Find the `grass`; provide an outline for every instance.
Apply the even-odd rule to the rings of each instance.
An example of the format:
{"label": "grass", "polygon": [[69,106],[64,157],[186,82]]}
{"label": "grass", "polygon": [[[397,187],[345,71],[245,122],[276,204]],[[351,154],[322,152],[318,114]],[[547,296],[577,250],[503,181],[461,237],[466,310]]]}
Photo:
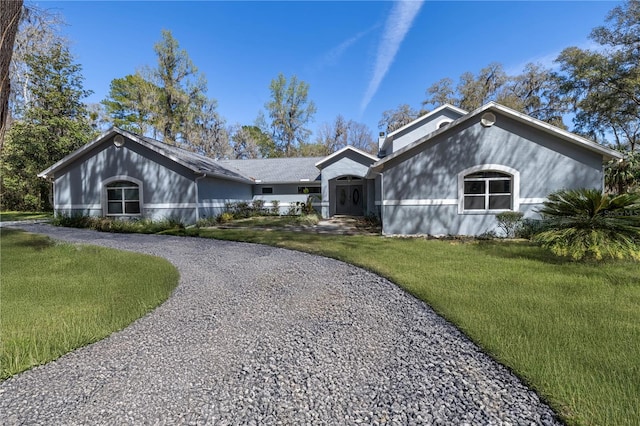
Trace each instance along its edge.
{"label": "grass", "polygon": [[1,282],[0,329],[0,380],[20,372],[55,359],[71,350],[99,340],[128,325],[166,300],[177,284],[179,276],[177,270],[166,260],[150,256],[91,246],[53,243],[49,238],[2,227],[0,231],[1,245],[0,250]]}
{"label": "grass", "polygon": [[186,230],[190,235],[274,245],[328,256],[361,266],[388,278],[428,304],[459,328],[494,358],[510,368],[550,404],[569,425],[637,425],[640,421],[640,264],[622,261],[599,263],[575,262],[561,259],[528,242],[502,241],[480,241],[466,242],[451,240],[400,239],[366,236],[346,236],[235,229]]}
{"label": "grass", "polygon": [[19,221],[27,220],[44,219],[50,219],[54,216],[52,212],[26,212],[8,211],[0,212],[0,222]]}

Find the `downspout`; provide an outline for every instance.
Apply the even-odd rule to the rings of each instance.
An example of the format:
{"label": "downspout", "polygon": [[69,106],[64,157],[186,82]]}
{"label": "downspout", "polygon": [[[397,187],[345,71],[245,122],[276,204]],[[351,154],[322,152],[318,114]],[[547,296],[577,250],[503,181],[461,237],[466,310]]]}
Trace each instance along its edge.
{"label": "downspout", "polygon": [[194,181],[195,189],[195,208],[196,221],[197,223],[200,219],[199,208],[199,198],[198,181],[208,176],[207,175],[206,173],[203,173],[202,176],[196,177]]}

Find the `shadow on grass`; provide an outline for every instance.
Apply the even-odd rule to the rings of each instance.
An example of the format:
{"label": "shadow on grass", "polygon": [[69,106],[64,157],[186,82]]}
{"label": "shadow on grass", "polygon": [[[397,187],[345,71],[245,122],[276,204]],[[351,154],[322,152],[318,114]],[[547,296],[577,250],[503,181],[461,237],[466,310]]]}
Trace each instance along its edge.
{"label": "shadow on grass", "polygon": [[54,242],[45,237],[34,238],[23,231],[5,228],[0,228],[0,235],[2,239],[2,245],[5,249],[13,246],[30,248],[34,250],[41,251],[46,249],[54,245]]}
{"label": "shadow on grass", "polygon": [[588,262],[578,262],[568,258],[557,256],[533,243],[529,241],[497,241],[492,240],[488,241],[478,241],[474,246],[475,249],[480,251],[484,254],[494,257],[510,259],[526,259],[542,263],[553,265],[562,265],[591,264]]}

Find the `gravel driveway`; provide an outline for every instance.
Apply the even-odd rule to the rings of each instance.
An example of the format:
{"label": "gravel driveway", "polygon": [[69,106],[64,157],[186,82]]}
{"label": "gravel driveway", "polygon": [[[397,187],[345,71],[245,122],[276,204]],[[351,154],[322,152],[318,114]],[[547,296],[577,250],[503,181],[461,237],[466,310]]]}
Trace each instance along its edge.
{"label": "gravel driveway", "polygon": [[345,424],[558,424],[552,411],[510,372],[490,359],[463,335],[424,304],[381,277],[341,262],[308,254],[257,245],[192,238],[99,233],[38,224],[21,228],[62,240],[88,243],[158,255],[169,259],[180,271],[181,281],[173,296],[155,311],[108,338],[0,383],[0,423],[5,424],[287,424]]}

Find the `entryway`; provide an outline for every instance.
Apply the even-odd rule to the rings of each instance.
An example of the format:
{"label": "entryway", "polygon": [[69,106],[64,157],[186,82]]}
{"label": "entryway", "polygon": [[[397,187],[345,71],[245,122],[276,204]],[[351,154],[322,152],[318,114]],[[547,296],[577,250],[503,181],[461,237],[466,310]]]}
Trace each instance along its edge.
{"label": "entryway", "polygon": [[341,215],[360,216],[364,216],[363,201],[364,195],[362,179],[360,178],[348,177],[341,177],[336,182],[336,199],[336,210],[335,214]]}

